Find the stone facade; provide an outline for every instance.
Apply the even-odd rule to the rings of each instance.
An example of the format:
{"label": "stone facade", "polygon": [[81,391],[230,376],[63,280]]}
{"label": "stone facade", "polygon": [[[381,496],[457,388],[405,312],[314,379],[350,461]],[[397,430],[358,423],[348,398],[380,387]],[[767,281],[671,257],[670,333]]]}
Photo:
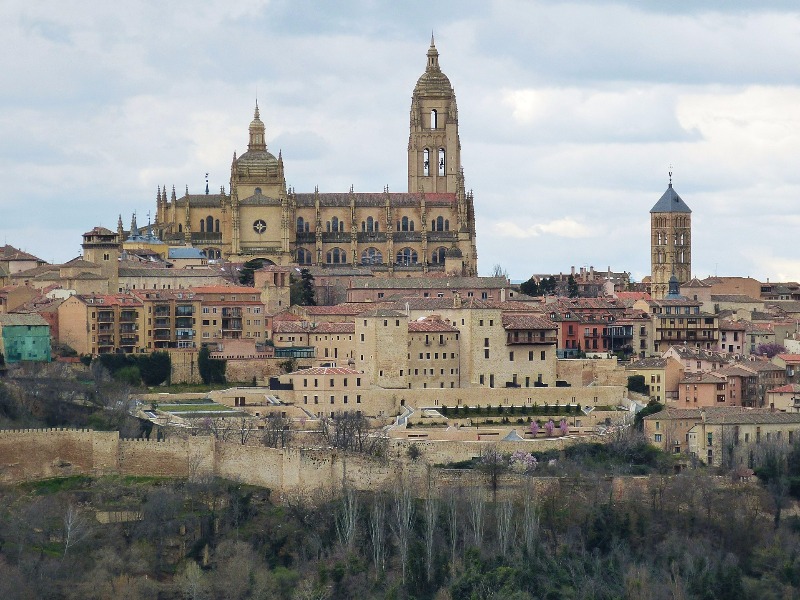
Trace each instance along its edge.
{"label": "stone facade", "polygon": [[169,199],[165,188],[158,188],[155,230],[168,244],[187,244],[203,250],[209,258],[225,257],[237,262],[261,257],[277,265],[323,266],[334,270],[361,264],[377,274],[392,275],[437,271],[461,275],[477,275],[477,262],[473,195],[466,190],[461,162],[456,99],[452,86],[439,67],[438,54],[432,40],[427,55],[427,65],[412,94],[408,148],[408,193],[390,193],[388,189],[375,193],[319,193],[298,193],[286,186],[283,157],[279,151],[277,157],[267,150],[266,129],[257,106],[249,130],[248,150],[232,161],[229,194],[222,189],[218,194],[185,194],[178,198],[174,188]]}
{"label": "stone facade", "polygon": [[674,275],[681,284],[691,280],[691,210],[673,188],[670,174],[670,182],[668,188],[650,212],[651,216],[651,296],[658,301],[669,293],[669,279]]}

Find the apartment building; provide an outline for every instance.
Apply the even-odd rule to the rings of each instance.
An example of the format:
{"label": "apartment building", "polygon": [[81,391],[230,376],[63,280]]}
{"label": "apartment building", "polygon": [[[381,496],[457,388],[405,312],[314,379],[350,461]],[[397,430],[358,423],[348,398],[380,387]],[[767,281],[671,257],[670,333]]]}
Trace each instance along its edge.
{"label": "apartment building", "polygon": [[68,345],[81,354],[95,355],[109,353],[134,353],[144,351],[146,347],[143,332],[146,326],[143,301],[131,294],[91,294],[89,295],[74,295],[67,299],[58,307],[59,323],[59,342]]}

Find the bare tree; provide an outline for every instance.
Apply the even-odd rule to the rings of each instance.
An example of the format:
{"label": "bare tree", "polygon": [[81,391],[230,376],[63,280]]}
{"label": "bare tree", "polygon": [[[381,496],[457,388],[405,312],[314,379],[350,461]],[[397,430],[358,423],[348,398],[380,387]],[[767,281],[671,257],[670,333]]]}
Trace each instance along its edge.
{"label": "bare tree", "polygon": [[210,592],[206,578],[202,571],[195,561],[191,560],[187,564],[184,570],[179,576],[174,579],[184,598],[188,600],[203,600],[210,597]]}
{"label": "bare tree", "polygon": [[200,422],[199,428],[200,432],[211,436],[220,441],[230,441],[236,434],[234,424],[234,420],[223,417],[207,417]]}
{"label": "bare tree", "polygon": [[264,445],[275,448],[285,448],[289,446],[292,438],[291,421],[287,418],[276,412],[271,412],[266,416],[265,423],[264,432],[262,440]]}
{"label": "bare tree", "polygon": [[496,502],[497,492],[499,485],[500,476],[510,468],[509,457],[501,453],[496,445],[490,444],[483,449],[477,466],[480,471],[486,475],[489,481],[493,494],[494,501]]}
{"label": "bare tree", "polygon": [[535,551],[539,532],[539,515],[536,503],[535,491],[533,484],[532,479],[528,478],[523,497],[523,503],[521,527],[524,544],[529,556],[533,555]]}
{"label": "bare tree", "polygon": [[459,519],[460,505],[459,500],[460,496],[459,489],[450,489],[447,494],[446,499],[446,513],[448,526],[450,550],[450,558],[451,574],[455,576],[458,548],[459,534]]}
{"label": "bare tree", "polygon": [[506,499],[495,503],[496,517],[496,526],[498,542],[498,548],[502,556],[506,556],[510,545],[513,534],[513,505],[510,499]]}
{"label": "bare tree", "polygon": [[80,508],[71,502],[66,506],[63,522],[64,528],[63,532],[64,548],[63,556],[66,557],[69,549],[88,537],[91,533],[91,522]]}
{"label": "bare tree", "polygon": [[483,540],[483,534],[485,510],[485,497],[483,488],[476,486],[470,488],[468,495],[468,509],[467,514],[472,536],[472,543],[474,547],[481,548]]}
{"label": "bare tree", "polygon": [[356,535],[358,522],[360,511],[360,505],[355,491],[346,481],[342,491],[341,502],[336,520],[336,529],[341,544],[346,548],[348,552],[352,550],[353,545]]}
{"label": "bare tree", "polygon": [[410,485],[405,480],[399,479],[394,490],[392,524],[392,529],[396,539],[398,548],[398,554],[401,562],[402,582],[405,586],[408,560],[408,554],[414,522],[414,500],[411,491]]}
{"label": "bare tree", "polygon": [[319,432],[325,443],[335,448],[377,456],[386,456],[387,438],[385,433],[379,428],[372,427],[366,417],[359,412],[345,411],[339,411],[331,417],[323,417],[320,421]]}
{"label": "bare tree", "polygon": [[425,559],[427,580],[431,582],[433,573],[433,552],[434,548],[436,524],[439,512],[439,507],[438,500],[433,496],[431,486],[429,482],[427,495],[423,504]]}
{"label": "bare tree", "polygon": [[788,465],[789,446],[780,439],[771,438],[761,442],[757,448],[756,462],[758,475],[765,483],[774,504],[774,524],[776,529],[779,528],[782,511],[786,504],[789,492]]}
{"label": "bare tree", "polygon": [[382,492],[378,492],[373,495],[373,500],[370,512],[370,538],[372,545],[373,563],[374,561],[376,581],[379,579],[385,568],[385,528],[386,508],[384,495]]}
{"label": "bare tree", "polygon": [[240,416],[234,425],[238,440],[241,445],[247,445],[247,443],[250,439],[255,431],[257,431],[257,427],[256,420],[250,416]]}

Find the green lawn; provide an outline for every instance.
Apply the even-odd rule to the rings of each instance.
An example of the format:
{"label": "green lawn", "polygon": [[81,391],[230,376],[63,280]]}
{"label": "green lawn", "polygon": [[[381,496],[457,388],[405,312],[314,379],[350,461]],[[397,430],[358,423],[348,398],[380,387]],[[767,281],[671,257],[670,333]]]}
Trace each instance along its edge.
{"label": "green lawn", "polygon": [[160,411],[175,413],[194,412],[219,412],[232,411],[233,408],[211,402],[206,402],[198,403],[196,402],[191,404],[187,403],[177,404],[159,404],[158,407]]}

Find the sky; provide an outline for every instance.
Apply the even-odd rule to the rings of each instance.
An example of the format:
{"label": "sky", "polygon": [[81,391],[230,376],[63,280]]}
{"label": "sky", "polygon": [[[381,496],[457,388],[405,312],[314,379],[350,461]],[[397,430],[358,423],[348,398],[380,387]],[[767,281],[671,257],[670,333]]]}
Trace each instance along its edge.
{"label": "sky", "polygon": [[666,189],[671,167],[674,187],[693,211],[693,275],[747,275],[762,280],[800,281],[800,254],[793,245],[800,221],[800,11],[796,1],[588,0],[401,1],[217,0],[135,1],[3,0],[0,11],[0,240],[55,263],[80,255],[81,234],[99,224],[114,229],[120,213],[127,228],[134,210],[140,225],[154,209],[157,185],[202,194],[207,172],[211,190],[228,189],[232,154],[246,150],[248,128],[257,96],[270,150],[283,153],[287,183],[299,192],[339,192],[406,191],[409,108],[415,82],[424,70],[430,35],[434,30],[442,68],[456,90],[465,182],[475,196],[479,273],[488,275],[498,263],[517,281],[536,273],[568,272],[571,266],[630,272],[637,281],[649,273],[649,211]]}

